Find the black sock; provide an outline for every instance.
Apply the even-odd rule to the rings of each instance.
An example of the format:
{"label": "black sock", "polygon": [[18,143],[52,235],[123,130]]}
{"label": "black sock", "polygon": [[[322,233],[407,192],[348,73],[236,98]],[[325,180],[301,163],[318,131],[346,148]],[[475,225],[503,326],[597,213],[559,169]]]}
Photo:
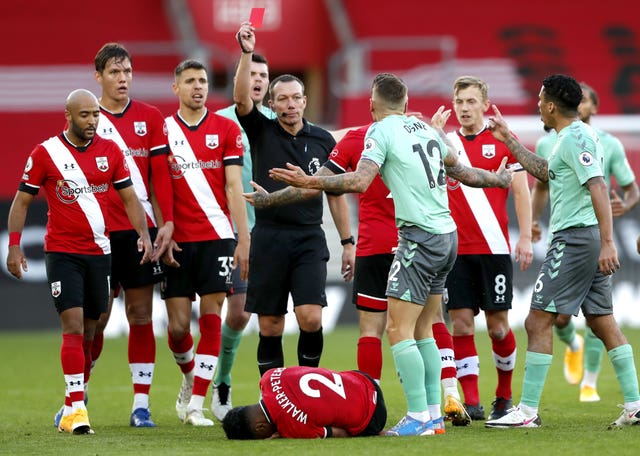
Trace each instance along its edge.
{"label": "black sock", "polygon": [[282,336],[264,336],[260,333],[259,338],[259,342],[257,350],[257,359],[259,371],[261,376],[268,370],[270,369],[284,366],[284,356],[282,346]]}
{"label": "black sock", "polygon": [[323,331],[321,327],[317,332],[307,332],[301,329],[300,332],[297,349],[299,365],[301,366],[318,367],[323,348]]}

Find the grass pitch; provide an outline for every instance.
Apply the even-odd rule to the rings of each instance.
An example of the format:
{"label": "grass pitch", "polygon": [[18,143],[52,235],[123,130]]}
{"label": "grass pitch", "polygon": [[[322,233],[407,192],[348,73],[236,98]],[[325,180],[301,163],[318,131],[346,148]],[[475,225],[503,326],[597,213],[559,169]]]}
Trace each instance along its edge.
{"label": "grass pitch", "polygon": [[[515,430],[484,429],[482,421],[465,428],[448,427],[445,435],[432,437],[331,439],[320,441],[278,439],[267,441],[227,441],[219,422],[213,428],[195,428],[181,424],[176,417],[174,406],[181,379],[164,337],[157,340],[157,362],[151,394],[151,414],[158,427],[153,429],[136,429],[129,426],[132,398],[132,390],[127,362],[127,342],[125,338],[106,340],[103,354],[92,374],[90,383],[88,408],[95,436],[77,436],[58,433],[53,424],[53,416],[62,402],[64,388],[59,359],[60,334],[56,332],[22,333],[4,333],[0,335],[3,359],[0,369],[0,401],[4,415],[0,422],[0,454],[113,455],[183,455],[240,454],[281,455],[286,453],[303,455],[358,454],[408,455],[419,454],[514,454],[518,455],[637,454],[640,443],[640,426],[608,431],[607,424],[619,416],[617,405],[623,401],[608,358],[604,359],[598,390],[602,400],[596,403],[579,403],[578,387],[566,384],[562,371],[563,346],[556,338],[554,358],[543,394],[540,413],[544,425],[541,429]],[[255,360],[257,336],[249,333],[242,341],[233,373],[233,405],[243,405],[258,401],[258,372]],[[340,327],[326,336],[322,365],[337,370],[355,369],[358,331],[356,327]],[[388,346],[385,340],[382,386],[389,413],[388,426],[395,424],[407,410]],[[482,402],[488,414],[493,399],[496,377],[486,331],[476,337],[481,363],[480,388]],[[520,397],[526,337],[522,330],[516,333],[519,350],[513,385],[515,404]],[[285,363],[296,363],[296,336],[285,336]],[[636,350],[636,364],[640,367],[640,329],[625,329],[625,333]]]}

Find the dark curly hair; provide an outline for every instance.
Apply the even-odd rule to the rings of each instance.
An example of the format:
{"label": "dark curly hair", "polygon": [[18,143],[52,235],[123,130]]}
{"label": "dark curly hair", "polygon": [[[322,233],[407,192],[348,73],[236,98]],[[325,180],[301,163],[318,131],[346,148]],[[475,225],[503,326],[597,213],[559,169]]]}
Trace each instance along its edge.
{"label": "dark curly hair", "polygon": [[242,440],[255,439],[255,437],[249,421],[248,406],[234,407],[227,413],[222,422],[222,425],[228,439],[237,439]]}
{"label": "dark curly hair", "polygon": [[582,99],[582,89],[577,81],[573,78],[569,76],[561,74],[556,74],[546,77],[543,81],[543,85],[545,93],[545,99],[552,102],[557,105],[561,113],[567,115],[576,115],[578,106]]}

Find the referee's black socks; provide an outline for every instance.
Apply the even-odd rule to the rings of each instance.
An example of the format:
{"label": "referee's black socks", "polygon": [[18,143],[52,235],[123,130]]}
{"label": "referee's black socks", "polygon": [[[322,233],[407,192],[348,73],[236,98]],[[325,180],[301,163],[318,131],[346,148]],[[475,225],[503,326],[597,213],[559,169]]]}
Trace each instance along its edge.
{"label": "referee's black socks", "polygon": [[270,369],[284,366],[284,357],[282,345],[282,336],[264,336],[260,333],[257,351],[257,359],[259,371],[261,376]]}
{"label": "referee's black socks", "polygon": [[323,330],[322,327],[317,331],[313,332],[308,332],[300,329],[297,352],[299,365],[302,366],[316,367],[319,365],[320,359],[323,349]]}

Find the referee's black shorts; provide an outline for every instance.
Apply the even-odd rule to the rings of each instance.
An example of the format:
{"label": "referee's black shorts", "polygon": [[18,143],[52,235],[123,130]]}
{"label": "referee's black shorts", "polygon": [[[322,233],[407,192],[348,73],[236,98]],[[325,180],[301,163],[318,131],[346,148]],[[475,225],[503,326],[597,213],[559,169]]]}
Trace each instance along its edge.
{"label": "referee's black shorts", "polygon": [[253,230],[250,252],[250,264],[246,305],[245,311],[262,315],[283,315],[287,313],[288,294],[291,293],[294,305],[315,304],[326,306],[325,288],[329,255],[324,232],[319,225],[307,226],[290,226],[256,225]]}

